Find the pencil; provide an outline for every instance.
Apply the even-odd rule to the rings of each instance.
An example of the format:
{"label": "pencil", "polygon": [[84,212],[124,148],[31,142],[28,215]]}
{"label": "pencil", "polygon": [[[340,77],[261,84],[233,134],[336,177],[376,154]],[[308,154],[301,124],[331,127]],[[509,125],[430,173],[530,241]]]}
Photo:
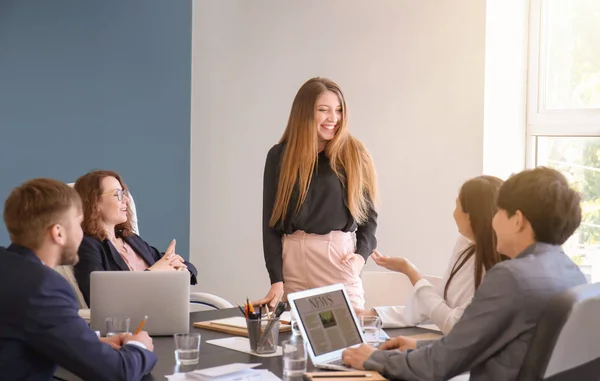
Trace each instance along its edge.
{"label": "pencil", "polygon": [[277,299],[276,298],[276,302],[274,308],[274,313],[277,308],[282,298],[282,295],[279,295]]}
{"label": "pencil", "polygon": [[369,373],[357,374],[356,373],[352,374],[351,372],[347,372],[341,371],[344,373],[338,372],[327,372],[330,374],[314,374],[310,377],[313,378],[360,378],[370,377],[373,375]]}
{"label": "pencil", "polygon": [[140,333],[144,326],[146,321],[147,321],[148,317],[147,315],[146,315],[139,325],[136,331],[135,332],[136,335]]}

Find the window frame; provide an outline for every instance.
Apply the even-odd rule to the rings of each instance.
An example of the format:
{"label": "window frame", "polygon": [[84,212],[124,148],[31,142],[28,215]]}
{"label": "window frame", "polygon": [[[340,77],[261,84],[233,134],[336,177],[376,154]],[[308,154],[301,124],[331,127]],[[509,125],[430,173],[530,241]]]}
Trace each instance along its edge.
{"label": "window frame", "polygon": [[547,110],[543,109],[545,92],[545,67],[544,59],[546,51],[547,17],[549,0],[530,0],[530,13],[528,56],[528,73],[526,119],[526,168],[534,168],[537,164],[537,151],[538,137],[600,137],[600,108],[594,109],[581,109]]}
{"label": "window frame", "polygon": [[[543,58],[546,51],[546,40],[547,24],[543,21],[547,20],[548,5],[550,0],[529,0],[529,32],[527,58],[527,94],[525,139],[525,164],[526,168],[535,168],[538,163],[538,152],[539,138],[551,137],[568,138],[593,137],[600,137],[600,108],[590,109],[543,110],[545,91],[544,83],[545,71]],[[598,278],[600,269],[600,255],[590,257],[591,264],[586,272],[586,277],[590,275],[590,282]],[[585,247],[586,252],[590,249]]]}

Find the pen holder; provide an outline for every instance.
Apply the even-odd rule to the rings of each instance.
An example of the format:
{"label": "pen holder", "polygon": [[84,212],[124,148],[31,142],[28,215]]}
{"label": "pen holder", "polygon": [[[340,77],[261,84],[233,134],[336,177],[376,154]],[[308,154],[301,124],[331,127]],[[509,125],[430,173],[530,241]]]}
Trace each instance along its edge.
{"label": "pen holder", "polygon": [[275,318],[267,319],[258,320],[260,319],[246,319],[250,349],[257,354],[264,354],[275,353],[277,349],[280,323],[279,316]]}

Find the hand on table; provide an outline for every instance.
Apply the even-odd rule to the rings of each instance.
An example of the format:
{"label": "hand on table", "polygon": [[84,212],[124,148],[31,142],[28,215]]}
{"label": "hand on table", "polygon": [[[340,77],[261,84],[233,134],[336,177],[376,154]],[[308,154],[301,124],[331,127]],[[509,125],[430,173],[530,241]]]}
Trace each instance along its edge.
{"label": "hand on table", "polygon": [[362,344],[355,348],[350,348],[345,350],[342,354],[342,359],[345,364],[355,369],[360,370],[364,370],[364,363],[377,349],[370,345],[366,344]]}
{"label": "hand on table", "polygon": [[253,305],[261,305],[268,304],[271,309],[273,309],[276,307],[275,304],[280,298],[284,292],[283,282],[276,282],[271,285],[270,289],[267,294],[264,298],[257,301],[252,302]]}

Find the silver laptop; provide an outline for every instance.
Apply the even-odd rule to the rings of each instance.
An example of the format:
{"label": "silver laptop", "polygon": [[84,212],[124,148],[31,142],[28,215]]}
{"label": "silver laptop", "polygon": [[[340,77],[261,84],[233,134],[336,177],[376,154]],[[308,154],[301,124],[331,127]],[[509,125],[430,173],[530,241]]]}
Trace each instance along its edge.
{"label": "silver laptop", "polygon": [[336,285],[327,286],[289,294],[287,298],[293,312],[298,318],[298,323],[302,336],[307,343],[307,349],[314,366],[319,368],[341,370],[353,370],[342,363],[342,352],[347,348],[357,346],[365,342],[360,326],[344,287],[341,283]]}
{"label": "silver laptop", "polygon": [[149,317],[142,329],[155,336],[189,332],[190,277],[189,272],[133,271],[98,271],[91,274],[91,320],[90,324],[93,330],[100,331],[103,337],[106,333],[106,325],[105,321],[107,317],[130,318],[130,330],[133,334],[145,315]]}

